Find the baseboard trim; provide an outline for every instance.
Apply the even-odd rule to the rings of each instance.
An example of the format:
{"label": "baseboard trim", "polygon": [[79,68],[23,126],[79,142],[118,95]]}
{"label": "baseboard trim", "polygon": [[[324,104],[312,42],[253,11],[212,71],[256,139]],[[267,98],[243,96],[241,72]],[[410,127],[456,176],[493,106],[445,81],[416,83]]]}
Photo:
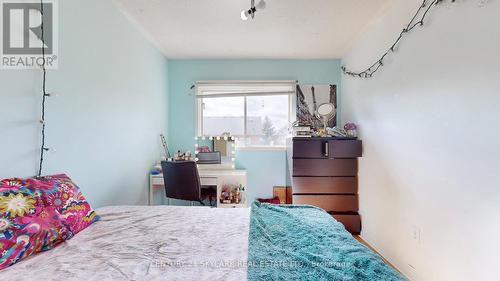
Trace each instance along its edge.
{"label": "baseboard trim", "polygon": [[396,267],[392,264],[384,257],[373,247],[364,240],[358,235],[354,235],[356,236],[353,236],[356,240],[375,253],[381,257],[385,263],[395,270],[408,280],[411,280],[406,276]]}

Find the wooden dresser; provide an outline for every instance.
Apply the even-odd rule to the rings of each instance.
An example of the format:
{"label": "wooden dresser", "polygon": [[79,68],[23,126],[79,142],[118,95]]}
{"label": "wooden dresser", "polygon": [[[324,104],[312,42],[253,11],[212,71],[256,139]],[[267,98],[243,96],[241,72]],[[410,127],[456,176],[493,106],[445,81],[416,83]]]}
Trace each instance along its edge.
{"label": "wooden dresser", "polygon": [[353,234],[359,234],[361,230],[361,221],[358,211],[358,157],[362,157],[362,142],[358,140],[347,140],[332,138],[293,138],[288,141],[288,158],[290,170],[292,177],[293,204],[307,204],[319,207],[330,213],[335,219],[344,224],[347,230]]}

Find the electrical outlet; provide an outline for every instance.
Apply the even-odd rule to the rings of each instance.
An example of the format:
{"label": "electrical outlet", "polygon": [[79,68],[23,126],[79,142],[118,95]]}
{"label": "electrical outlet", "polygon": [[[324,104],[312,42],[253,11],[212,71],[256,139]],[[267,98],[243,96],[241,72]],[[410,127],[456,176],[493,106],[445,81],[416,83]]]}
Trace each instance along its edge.
{"label": "electrical outlet", "polygon": [[411,230],[410,236],[411,234],[411,239],[417,243],[420,244],[421,240],[421,236],[422,232],[420,228],[416,226],[413,226]]}

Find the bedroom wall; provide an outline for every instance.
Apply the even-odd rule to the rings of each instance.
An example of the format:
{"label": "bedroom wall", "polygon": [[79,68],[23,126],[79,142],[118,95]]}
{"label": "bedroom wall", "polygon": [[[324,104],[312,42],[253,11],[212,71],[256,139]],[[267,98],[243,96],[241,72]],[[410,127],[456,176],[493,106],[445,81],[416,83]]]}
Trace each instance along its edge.
{"label": "bedroom wall", "polygon": [[[59,1],[59,69],[48,72],[48,90],[57,92],[60,96],[47,102],[47,144],[58,151],[46,155],[45,174],[67,173],[79,184],[89,201],[95,206],[126,204],[145,204],[147,199],[148,171],[159,156],[159,133],[167,130],[167,60],[130,23],[109,0],[65,0]],[[39,70],[0,70],[0,178],[14,177],[28,177],[36,174],[39,154],[39,125],[41,74]]]}
{"label": "bedroom wall", "polygon": [[[172,150],[194,150],[195,122],[195,92],[189,88],[197,81],[204,80],[297,80],[301,83],[332,84],[340,84],[340,60],[169,60],[169,145]],[[237,151],[237,167],[248,170],[249,199],[252,200],[259,197],[272,197],[272,186],[283,186],[290,182],[286,163],[286,151]]]}
{"label": "bedroom wall", "polygon": [[[374,79],[366,80],[342,77],[342,120],[359,122],[364,143],[364,156],[360,161],[360,204],[363,221],[362,237],[413,280],[500,280],[498,266],[500,243],[495,237],[500,232],[499,175],[500,159],[500,131],[498,125],[500,118],[500,57],[497,52],[500,48],[500,1],[488,1],[485,7],[478,7],[479,1],[458,1],[454,4],[447,3],[432,11],[426,25],[408,36]],[[372,25],[342,62],[356,70],[365,67],[389,46],[420,4],[421,0],[396,1],[383,18]],[[420,230],[420,239],[412,239],[413,233]]]}

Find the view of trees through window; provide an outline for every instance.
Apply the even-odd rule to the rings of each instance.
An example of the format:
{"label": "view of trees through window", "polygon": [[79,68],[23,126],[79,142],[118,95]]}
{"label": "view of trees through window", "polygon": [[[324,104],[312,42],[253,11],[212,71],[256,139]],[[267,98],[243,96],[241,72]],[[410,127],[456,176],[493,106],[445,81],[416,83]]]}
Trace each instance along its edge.
{"label": "view of trees through window", "polygon": [[289,95],[267,95],[265,96],[247,96],[221,97],[205,98],[201,100],[202,132],[203,135],[220,135],[227,133],[240,138],[239,144],[249,146],[284,146],[288,129],[289,121]]}

